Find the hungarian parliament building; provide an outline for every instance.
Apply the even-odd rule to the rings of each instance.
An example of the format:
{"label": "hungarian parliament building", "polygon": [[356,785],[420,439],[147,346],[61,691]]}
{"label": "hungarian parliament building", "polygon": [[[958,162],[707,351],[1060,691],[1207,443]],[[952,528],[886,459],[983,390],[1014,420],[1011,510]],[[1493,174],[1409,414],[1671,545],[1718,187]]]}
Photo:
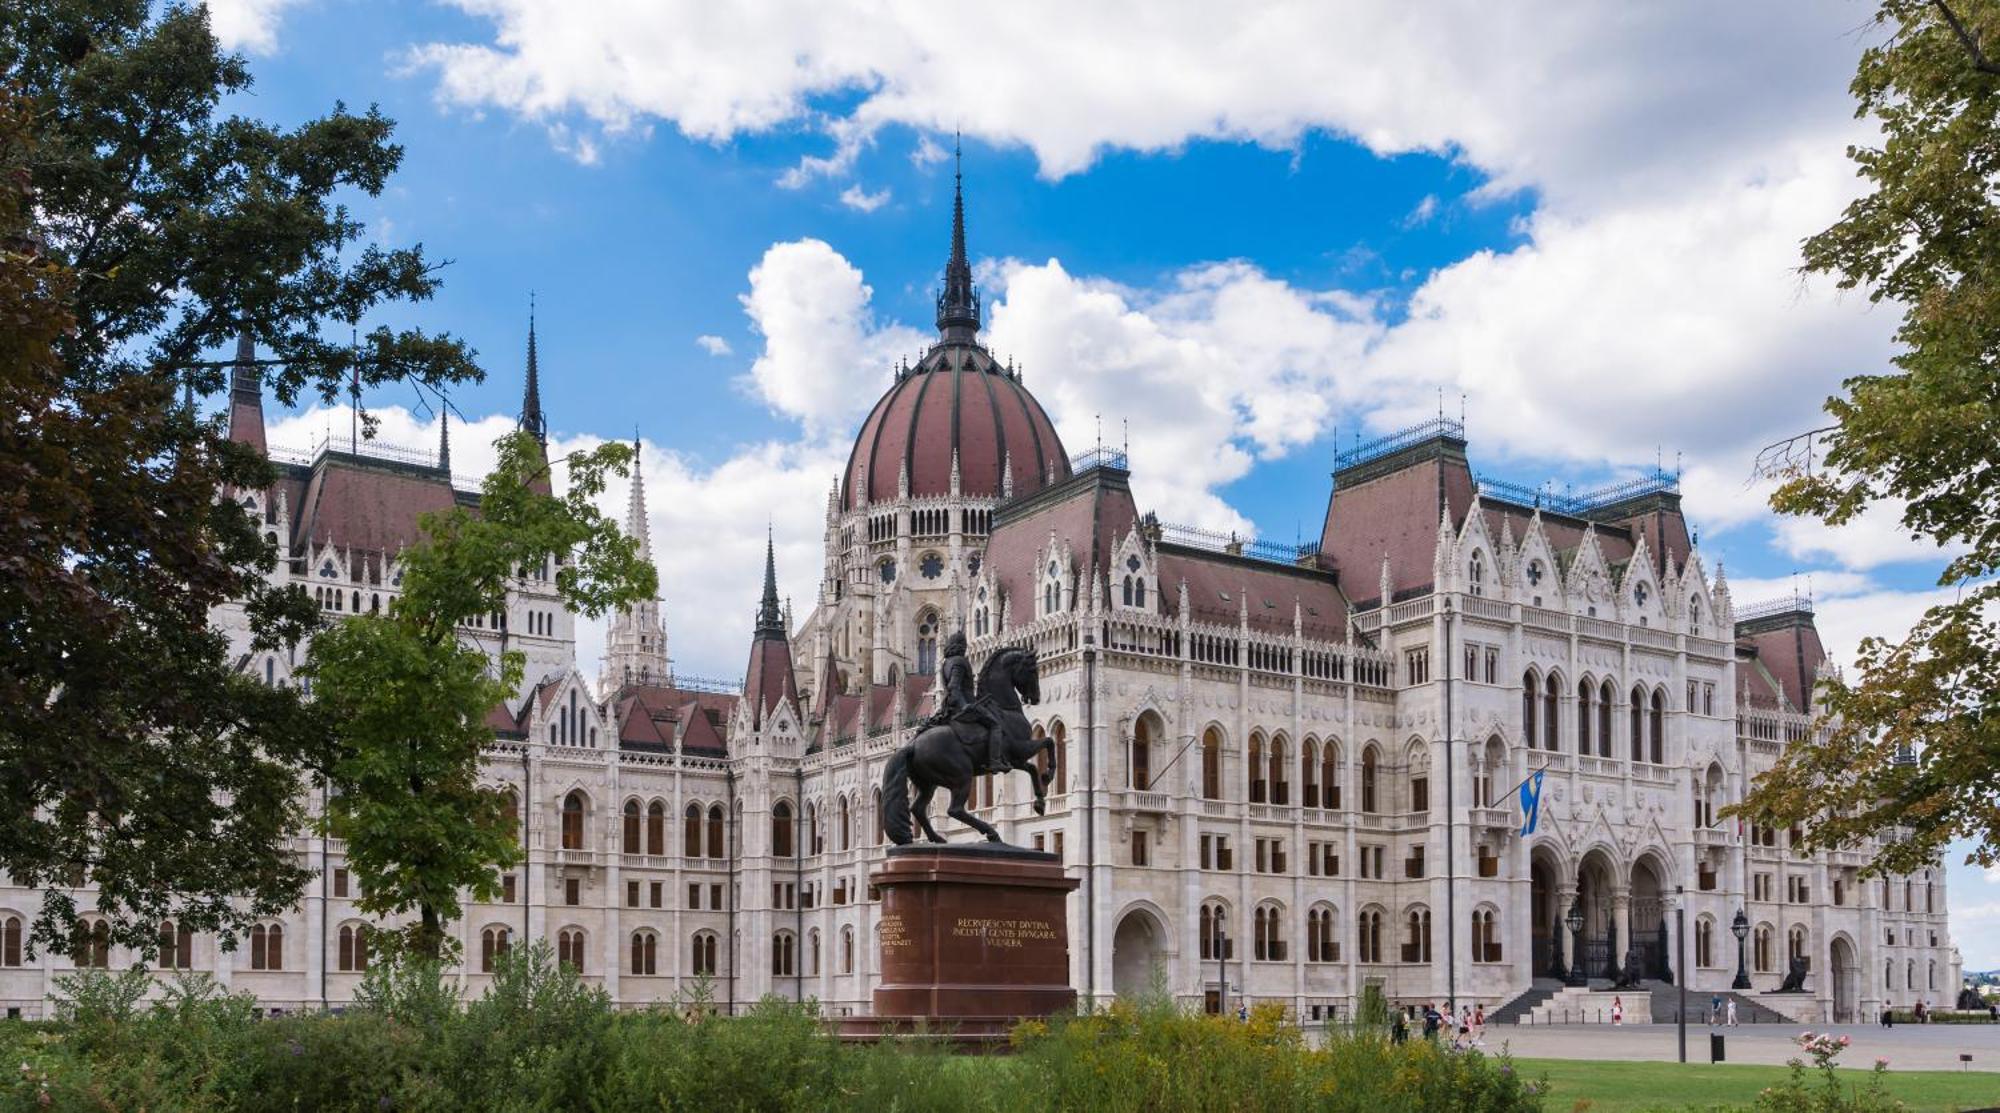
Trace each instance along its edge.
{"label": "hungarian parliament building", "polygon": [[[509,795],[527,851],[493,903],[469,904],[455,931],[464,993],[479,994],[500,954],[537,940],[624,1007],[706,1000],[734,1011],[767,996],[815,1001],[830,1015],[867,1013],[877,973],[879,903],[868,878],[886,851],[878,802],[884,765],[932,710],[940,644],[962,629],[975,662],[1002,645],[1032,647],[1040,659],[1042,702],[1027,711],[1055,753],[1046,814],[1036,815],[1028,776],[980,777],[973,803],[1010,843],[1056,853],[1080,884],[1068,910],[1072,982],[1086,1003],[1162,989],[1192,1008],[1278,1002],[1301,1021],[1348,1015],[1371,988],[1393,1002],[1480,1002],[1490,1011],[1587,1002],[1622,976],[1631,1020],[1649,988],[1686,984],[1701,1002],[1731,990],[1797,1020],[1849,1021],[1958,994],[1961,967],[1948,930],[1944,870],[1864,878],[1872,847],[1800,853],[1792,835],[1719,816],[1788,744],[1815,730],[1814,686],[1829,666],[1806,600],[1740,607],[1691,537],[1672,474],[1564,496],[1479,475],[1461,423],[1440,418],[1339,454],[1328,491],[1300,492],[1325,514],[1319,540],[1293,547],[1164,524],[1135,501],[1123,453],[1068,450],[1017,368],[997,362],[980,341],[981,305],[967,264],[962,197],[937,308],[938,338],[919,362],[894,368],[823,508],[824,568],[811,610],[795,623],[768,560],[761,599],[743,599],[748,650],[740,684],[677,677],[657,602],[616,613],[594,679],[575,658],[575,624],[543,568],[514,584],[507,612],[462,633],[467,642],[526,653],[524,690],[494,712],[484,780]],[[281,556],[275,580],[304,588],[334,621],[389,605],[422,513],[478,501],[451,473],[448,440],[432,453],[330,443],[304,453],[266,444],[261,383],[247,352],[229,393],[230,435],[267,452],[280,478],[270,490],[229,493],[263,521]],[[301,906],[228,949],[164,925],[165,964],[209,971],[268,1010],[337,1008],[352,998],[370,960],[359,889],[338,840],[300,836],[295,851],[317,874]],[[8,1009],[39,1016],[76,958],[7,947],[0,988]],[[217,614],[251,674],[286,685],[301,657],[254,652],[240,607]],[[546,438],[532,323],[521,422]],[[41,894],[0,888],[0,917],[31,919]],[[651,553],[643,488],[633,478],[627,527]],[[1529,834],[1518,787],[1539,773],[1540,802]],[[111,947],[83,960],[118,967],[135,958]],[[1797,969],[1803,992],[1772,993]],[[939,815],[954,840],[975,835]]]}

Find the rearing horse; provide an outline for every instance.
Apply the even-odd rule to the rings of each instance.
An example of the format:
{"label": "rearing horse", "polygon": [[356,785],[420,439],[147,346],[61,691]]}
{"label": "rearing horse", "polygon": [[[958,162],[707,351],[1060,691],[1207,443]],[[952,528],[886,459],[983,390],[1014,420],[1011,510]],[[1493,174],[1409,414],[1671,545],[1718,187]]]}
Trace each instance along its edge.
{"label": "rearing horse", "polygon": [[[916,782],[915,821],[931,843],[946,842],[929,823],[928,803],[940,787],[950,792],[948,814],[983,834],[988,841],[1001,842],[998,831],[966,810],[976,772],[975,746],[982,754],[986,736],[982,727],[948,722],[927,727],[913,741],[892,754],[885,769],[882,790],[883,825],[888,838],[898,846],[913,842],[912,815],[908,782]],[[978,678],[975,699],[984,700],[1000,721],[1005,739],[1004,755],[1010,768],[1028,772],[1034,785],[1036,814],[1044,814],[1047,783],[1054,775],[1054,742],[1048,738],[1034,739],[1022,704],[1040,702],[1036,656],[1031,650],[1007,646],[990,655]],[[1047,778],[1031,762],[1045,749],[1052,755]]]}

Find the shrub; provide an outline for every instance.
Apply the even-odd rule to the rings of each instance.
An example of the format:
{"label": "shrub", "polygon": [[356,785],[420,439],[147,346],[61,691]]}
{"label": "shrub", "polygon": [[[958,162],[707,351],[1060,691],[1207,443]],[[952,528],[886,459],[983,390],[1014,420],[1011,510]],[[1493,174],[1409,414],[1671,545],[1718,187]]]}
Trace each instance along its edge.
{"label": "shrub", "polygon": [[1850,1044],[1849,1037],[1807,1032],[1794,1039],[1805,1055],[1788,1060],[1790,1072],[1786,1083],[1764,1089],[1759,1095],[1755,1107],[1758,1113],[1888,1113],[1906,1108],[1887,1094],[1883,1083],[1888,1061],[1878,1059],[1864,1086],[1845,1087],[1837,1072],[1838,1058]]}

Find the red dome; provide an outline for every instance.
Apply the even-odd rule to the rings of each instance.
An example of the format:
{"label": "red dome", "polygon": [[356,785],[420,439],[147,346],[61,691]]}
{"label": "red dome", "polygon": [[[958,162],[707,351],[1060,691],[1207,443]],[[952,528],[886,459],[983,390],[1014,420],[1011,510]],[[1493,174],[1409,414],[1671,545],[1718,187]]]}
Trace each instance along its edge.
{"label": "red dome", "polygon": [[1048,475],[1057,483],[1071,476],[1070,462],[1047,414],[1024,386],[981,347],[968,343],[940,343],[877,403],[862,427],[845,470],[841,496],[843,510],[861,503],[864,482],[867,503],[897,499],[901,473],[907,467],[911,497],[943,496],[950,492],[953,453],[958,455],[961,494],[972,497],[998,497],[1002,490],[1001,473],[1003,460],[1011,466],[1011,493],[1017,497],[1041,490]]}

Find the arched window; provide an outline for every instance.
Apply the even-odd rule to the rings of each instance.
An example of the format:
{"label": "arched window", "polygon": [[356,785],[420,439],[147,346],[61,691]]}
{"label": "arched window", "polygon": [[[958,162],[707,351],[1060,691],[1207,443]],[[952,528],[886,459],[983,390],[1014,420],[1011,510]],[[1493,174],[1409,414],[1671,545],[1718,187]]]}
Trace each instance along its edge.
{"label": "arched window", "polygon": [[1148,714],[1140,717],[1135,725],[1131,748],[1130,787],[1139,790],[1149,790],[1151,786],[1151,750],[1153,730],[1152,716]]}
{"label": "arched window", "polygon": [[1048,791],[1054,795],[1062,795],[1066,793],[1069,781],[1067,774],[1068,763],[1067,759],[1066,728],[1059,720],[1051,727],[1051,735],[1054,740],[1054,778]]}
{"label": "arched window", "polygon": [[1322,806],[1330,810],[1339,809],[1341,805],[1341,784],[1342,780],[1338,746],[1331,738],[1324,743],[1321,757],[1322,765],[1321,779],[1322,789]]}
{"label": "arched window", "polygon": [[1301,800],[1303,807],[1320,807],[1318,751],[1318,743],[1309,737],[1302,744],[1300,750]]}
{"label": "arched window", "polygon": [[1489,908],[1474,909],[1471,915],[1471,959],[1477,963],[1498,963],[1503,961],[1498,921],[1494,910]]}
{"label": "arched window", "polygon": [[1401,954],[1401,961],[1405,963],[1430,963],[1432,954],[1431,943],[1431,917],[1428,908],[1416,907],[1406,913],[1406,932]]}
{"label": "arched window", "polygon": [[1591,730],[1593,724],[1592,705],[1594,686],[1587,678],[1579,683],[1577,713],[1577,731],[1578,753],[1587,756],[1593,753]]}
{"label": "arched window", "polygon": [[1134,598],[1134,605],[1139,608],[1147,607],[1146,589],[1146,582],[1143,576],[1135,579]]}
{"label": "arched window", "polygon": [[1363,909],[1357,918],[1357,945],[1360,961],[1364,963],[1382,963],[1382,943],[1383,913],[1378,909]]}
{"label": "arched window", "polygon": [[275,971],[283,969],[283,928],[281,924],[260,925],[253,926],[249,934],[251,969],[258,971]]}
{"label": "arched window", "polygon": [[816,801],[807,803],[807,854],[818,855],[824,852],[824,840],[819,818],[819,809]]}
{"label": "arched window", "polygon": [[1632,691],[1629,711],[1630,747],[1631,761],[1638,762],[1644,760],[1644,750],[1643,721],[1646,696],[1643,686],[1637,686]]}
{"label": "arched window", "polygon": [[1249,742],[1247,762],[1249,780],[1248,789],[1248,800],[1252,803],[1265,803],[1268,799],[1267,771],[1264,758],[1264,741],[1260,733],[1252,733]]}
{"label": "arched window", "polygon": [[1611,680],[1607,679],[1602,682],[1599,693],[1598,708],[1597,749],[1600,757],[1611,758],[1613,753],[1612,731],[1613,721],[1614,690]]}
{"label": "arched window", "polygon": [[789,858],[794,856],[794,839],[792,809],[788,801],[781,800],[774,805],[772,815],[772,852],[775,857]]}
{"label": "arched window", "polygon": [[878,785],[873,791],[872,822],[874,832],[872,845],[882,845],[885,840],[881,799],[881,791]]}
{"label": "arched window", "polygon": [[1522,685],[1522,739],[1527,747],[1532,748],[1537,744],[1538,732],[1538,695],[1540,686],[1538,677],[1532,669],[1523,674]]}
{"label": "arched window", "polygon": [[796,948],[795,937],[789,932],[780,931],[773,936],[772,945],[772,973],[774,977],[794,977],[796,966]]}
{"label": "arched window", "polygon": [[[192,970],[192,932],[169,919],[161,923],[159,930],[160,968],[172,970]],[[19,965],[17,960],[7,965]]]}
{"label": "arched window", "polygon": [[663,801],[655,799],[647,806],[646,829],[646,853],[653,856],[664,855],[665,805]]}
{"label": "arched window", "polygon": [[1122,582],[1122,599],[1125,606],[1134,606],[1134,585],[1132,576],[1126,575]]}
{"label": "arched window", "polygon": [[1649,726],[1649,747],[1651,764],[1664,764],[1664,748],[1665,700],[1664,689],[1657,689],[1652,693]]}
{"label": "arched window", "polygon": [[1254,927],[1254,958],[1261,961],[1282,961],[1286,956],[1282,928],[1282,910],[1278,906],[1267,904],[1258,907],[1253,913]]}
{"label": "arched window", "polygon": [[707,856],[711,859],[720,859],[725,856],[726,842],[724,829],[725,815],[723,807],[719,802],[710,806],[708,813],[706,841],[707,845]]}
{"label": "arched window", "polygon": [[935,673],[937,665],[938,637],[938,625],[937,614],[927,611],[919,617],[917,629],[916,658],[916,673],[930,675]]}
{"label": "arched window", "polygon": [[[635,975],[648,976],[657,974],[657,952],[658,938],[656,933],[650,930],[642,930],[632,933],[630,944],[630,972]],[[697,935],[693,949],[693,962],[698,966],[700,959],[700,936]]]}
{"label": "arched window", "polygon": [[19,916],[9,915],[0,924],[0,964],[9,967],[19,967],[22,963],[23,945],[23,922]]}
{"label": "arched window", "polygon": [[1927,987],[1933,990],[1937,989],[1937,963],[1934,958],[1928,961],[1928,978]]}
{"label": "arched window", "polygon": [[622,829],[622,852],[629,855],[638,855],[641,851],[641,808],[637,800],[628,800],[623,808]]}
{"label": "arched window", "polygon": [[1340,961],[1339,948],[1335,935],[1335,909],[1322,905],[1308,911],[1307,961],[1312,962],[1328,963]]}
{"label": "arched window", "polygon": [[838,820],[838,847],[844,851],[851,848],[850,807],[848,797],[844,795],[838,798],[837,810]]}
{"label": "arched window", "polygon": [[1769,924],[1761,924],[1756,927],[1753,938],[1753,968],[1760,973],[1770,972],[1773,968],[1772,929]]}
{"label": "arched window", "polygon": [[1484,573],[1483,553],[1475,549],[1470,558],[1468,568],[1468,587],[1471,595],[1483,595]]}
{"label": "arched window", "polygon": [[343,972],[365,972],[370,965],[369,942],[369,929],[365,924],[342,925],[338,933],[337,968]]}
{"label": "arched window", "polygon": [[1560,685],[1558,675],[1552,671],[1545,679],[1542,715],[1544,736],[1544,749],[1551,751],[1559,749],[1559,701]]}
{"label": "arched window", "polygon": [[1204,799],[1221,800],[1222,766],[1220,731],[1211,726],[1203,733],[1202,748],[1202,794]]}
{"label": "arched window", "polygon": [[578,790],[570,793],[563,799],[561,817],[561,848],[568,850],[579,850],[583,848],[585,809],[584,795]]}
{"label": "arched window", "polygon": [[1793,925],[1787,932],[1787,963],[1803,960],[1809,961],[1809,939],[1807,929],[1802,925]]}
{"label": "arched window", "polygon": [[1288,764],[1284,752],[1285,747],[1283,735],[1278,735],[1270,740],[1269,762],[1271,789],[1271,802],[1276,805],[1285,805],[1289,803],[1289,785],[1287,779]]}
{"label": "arched window", "polygon": [[808,942],[808,975],[816,977],[821,974],[821,935],[819,930],[815,928],[809,933]]}
{"label": "arched window", "polygon": [[1714,965],[1714,922],[1712,918],[1704,916],[1697,919],[1695,934],[1695,962],[1698,967],[1710,967]]}
{"label": "arched window", "polygon": [[693,942],[693,973],[699,976],[716,976],[719,970],[718,953],[718,937],[715,933],[705,931],[696,933]]}
{"label": "arched window", "polygon": [[1207,902],[1200,907],[1199,918],[1200,957],[1205,960],[1216,960],[1233,958],[1233,941],[1227,929],[1227,915],[1224,906],[1217,902]]}
{"label": "arched window", "polygon": [[852,926],[843,927],[841,934],[841,957],[840,974],[854,974],[854,932]]}
{"label": "arched window", "polygon": [[580,975],[585,969],[585,932],[580,928],[566,928],[559,931],[557,940],[558,946],[557,953],[559,966],[565,967]]}
{"label": "arched window", "polygon": [[1378,765],[1376,748],[1372,745],[1363,750],[1361,781],[1361,809],[1363,813],[1374,814],[1377,810],[1377,777]]}
{"label": "arched window", "polygon": [[684,857],[697,858],[702,856],[702,812],[698,804],[689,803],[684,810]]}
{"label": "arched window", "polygon": [[501,790],[501,814],[514,842],[519,845],[522,840],[521,823],[521,816],[518,796],[512,787]]}
{"label": "arched window", "polygon": [[510,931],[505,927],[496,926],[483,929],[481,941],[481,959],[480,970],[484,973],[493,973],[511,948]]}

